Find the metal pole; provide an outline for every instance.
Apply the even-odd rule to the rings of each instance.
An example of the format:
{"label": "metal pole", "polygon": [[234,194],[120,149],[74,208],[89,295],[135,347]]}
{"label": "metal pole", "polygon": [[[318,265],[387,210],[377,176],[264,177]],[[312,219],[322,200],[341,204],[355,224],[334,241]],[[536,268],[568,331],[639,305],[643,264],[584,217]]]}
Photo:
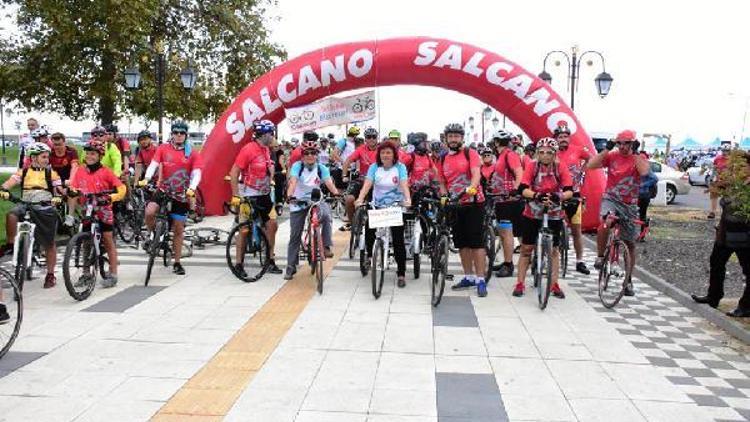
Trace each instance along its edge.
{"label": "metal pole", "polygon": [[484,127],[485,119],[484,113],[483,109],[481,115],[481,120],[482,124],[481,125],[482,135],[481,139],[483,145],[485,141],[485,125]]}
{"label": "metal pole", "polygon": [[502,125],[503,123],[503,129],[507,128],[506,127],[506,117],[503,113],[503,120]]}
{"label": "metal pole", "polygon": [[4,128],[4,105],[2,101],[0,101],[0,129],[2,141],[2,162],[1,160],[2,165],[7,165],[6,148],[6,144]]}
{"label": "metal pole", "polygon": [[164,112],[164,54],[160,51],[157,56],[157,93],[158,115],[158,133],[159,144],[162,143],[164,138],[163,133],[163,121],[162,123]]}
{"label": "metal pole", "polygon": [[578,65],[577,60],[577,48],[575,45],[572,49],[571,71],[570,84],[570,106],[574,111],[575,105],[575,91],[577,75]]}

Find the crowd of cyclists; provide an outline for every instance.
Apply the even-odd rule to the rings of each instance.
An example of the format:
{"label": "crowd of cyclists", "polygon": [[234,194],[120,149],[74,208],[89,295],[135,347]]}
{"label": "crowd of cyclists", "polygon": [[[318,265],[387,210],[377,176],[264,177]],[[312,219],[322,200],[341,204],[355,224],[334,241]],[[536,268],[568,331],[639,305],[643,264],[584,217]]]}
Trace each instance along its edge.
{"label": "crowd of cyclists", "polygon": [[[332,198],[343,197],[346,214],[342,231],[351,231],[357,207],[417,206],[425,198],[439,198],[441,204],[455,203],[451,224],[452,242],[460,257],[462,272],[452,289],[475,289],[481,298],[487,295],[488,276],[492,271],[498,278],[517,277],[513,295],[522,297],[532,250],[540,230],[543,215],[548,215],[556,249],[566,220],[571,229],[576,258],[576,270],[584,274],[591,273],[582,257],[581,216],[585,202],[580,193],[587,169],[606,168],[608,176],[600,214],[617,213],[621,218],[623,237],[632,253],[637,233],[635,227],[640,179],[648,173],[648,163],[637,153],[639,144],[633,131],[624,130],[598,154],[570,142],[570,130],[562,124],[549,136],[524,145],[523,138],[500,129],[488,142],[467,144],[462,124],[448,124],[437,139],[430,139],[425,132],[410,133],[405,138],[395,129],[382,138],[376,129],[352,126],[338,142],[332,134],[322,137],[312,131],[304,132],[301,142],[280,145],[275,138],[277,131],[274,123],[265,120],[254,122],[252,139],[238,152],[228,177],[232,195],[228,205],[235,209],[245,201],[252,203],[258,213],[270,252],[266,272],[282,274],[288,281],[295,276],[305,216],[313,191],[321,190]],[[180,260],[186,217],[194,203],[204,164],[187,140],[188,125],[182,121],[174,121],[168,142],[158,145],[147,130],[139,133],[135,152],[114,124],[94,127],[80,159],[75,149],[66,145],[64,135],[36,127],[31,133],[34,140],[23,145],[17,172],[1,186],[0,199],[10,199],[10,189],[20,184],[22,202],[6,215],[7,239],[0,253],[12,254],[15,225],[30,206],[37,224],[37,235],[46,255],[47,271],[43,288],[55,287],[57,209],[65,200],[67,211],[63,225],[75,225],[75,212],[85,196],[98,195],[97,218],[101,224],[102,242],[110,264],[101,284],[107,288],[117,284],[117,252],[113,230],[117,210],[134,189],[156,187],[169,195],[174,274],[186,274]],[[277,266],[274,255],[279,215],[289,203],[290,234],[285,272]],[[391,227],[393,253],[397,266],[397,286],[406,286],[406,258],[404,226]],[[494,220],[502,251],[501,260],[487,262],[484,220],[488,212]],[[327,203],[319,205],[326,258],[332,256],[332,212]],[[153,230],[159,205],[147,200],[144,222],[147,230]],[[557,281],[559,272],[559,253],[553,252],[553,294],[562,300],[565,296]],[[593,266],[600,267],[608,230],[602,225],[598,233],[598,257]],[[366,253],[370,254],[376,230],[365,227]],[[231,272],[245,280],[244,261],[237,259]],[[238,257],[245,248],[248,234],[243,231],[236,245]],[[0,322],[7,319],[4,304],[0,308]],[[517,269],[513,263],[513,252],[520,253]],[[517,238],[520,247],[513,251]]]}

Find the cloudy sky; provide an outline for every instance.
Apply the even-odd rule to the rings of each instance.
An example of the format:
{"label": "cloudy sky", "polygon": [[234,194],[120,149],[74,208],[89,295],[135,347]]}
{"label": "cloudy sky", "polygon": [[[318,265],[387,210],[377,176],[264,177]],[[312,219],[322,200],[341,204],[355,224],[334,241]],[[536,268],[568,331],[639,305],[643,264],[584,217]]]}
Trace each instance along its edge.
{"label": "cloudy sky", "polygon": [[[745,26],[750,3],[719,0],[711,2],[663,2],[634,0],[623,2],[538,0],[533,2],[508,2],[464,0],[447,7],[442,2],[426,1],[382,0],[356,3],[342,0],[280,0],[275,13],[280,19],[273,24],[274,39],[286,47],[290,57],[336,43],[414,35],[432,36],[466,42],[499,53],[535,74],[541,72],[543,56],[552,49],[569,50],[575,43],[583,50],[593,49],[604,53],[608,72],[615,78],[610,94],[603,100],[597,96],[593,79],[602,70],[598,61],[591,67],[583,66],[575,110],[588,132],[613,132],[626,127],[642,132],[672,133],[678,140],[690,136],[705,143],[717,136],[730,139],[750,134],[750,117],[743,125],[750,94],[750,55],[747,51],[748,31]],[[477,118],[484,105],[468,96],[435,88],[398,86],[379,89],[381,130],[397,128],[404,132],[420,130],[435,134],[449,121],[465,121],[473,113]],[[553,77],[553,87],[567,100],[567,70],[563,67],[547,66]],[[74,123],[46,115],[49,124],[72,134],[89,127],[91,122]],[[127,122],[121,122],[121,128],[127,129]],[[288,132],[282,124],[282,135]]]}

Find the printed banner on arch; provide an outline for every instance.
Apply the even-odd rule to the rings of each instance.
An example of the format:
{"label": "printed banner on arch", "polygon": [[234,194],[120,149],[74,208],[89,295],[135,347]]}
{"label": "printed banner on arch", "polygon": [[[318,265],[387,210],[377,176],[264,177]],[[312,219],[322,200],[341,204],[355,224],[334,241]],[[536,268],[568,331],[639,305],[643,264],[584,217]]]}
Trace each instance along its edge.
{"label": "printed banner on arch", "polygon": [[374,119],[376,115],[376,98],[374,89],[365,92],[345,97],[331,97],[304,106],[286,109],[286,116],[292,133],[299,133],[309,130],[316,130],[323,127],[346,124]]}

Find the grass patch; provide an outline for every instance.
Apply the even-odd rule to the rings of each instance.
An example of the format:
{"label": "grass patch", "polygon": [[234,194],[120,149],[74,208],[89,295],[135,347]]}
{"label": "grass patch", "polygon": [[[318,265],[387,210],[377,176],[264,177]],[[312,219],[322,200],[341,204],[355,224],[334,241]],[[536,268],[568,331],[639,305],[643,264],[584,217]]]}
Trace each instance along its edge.
{"label": "grass patch", "polygon": [[685,231],[684,228],[675,228],[652,224],[650,228],[649,235],[650,236],[657,239],[672,240],[688,240],[701,239],[705,238],[705,235],[701,233],[689,232]]}

